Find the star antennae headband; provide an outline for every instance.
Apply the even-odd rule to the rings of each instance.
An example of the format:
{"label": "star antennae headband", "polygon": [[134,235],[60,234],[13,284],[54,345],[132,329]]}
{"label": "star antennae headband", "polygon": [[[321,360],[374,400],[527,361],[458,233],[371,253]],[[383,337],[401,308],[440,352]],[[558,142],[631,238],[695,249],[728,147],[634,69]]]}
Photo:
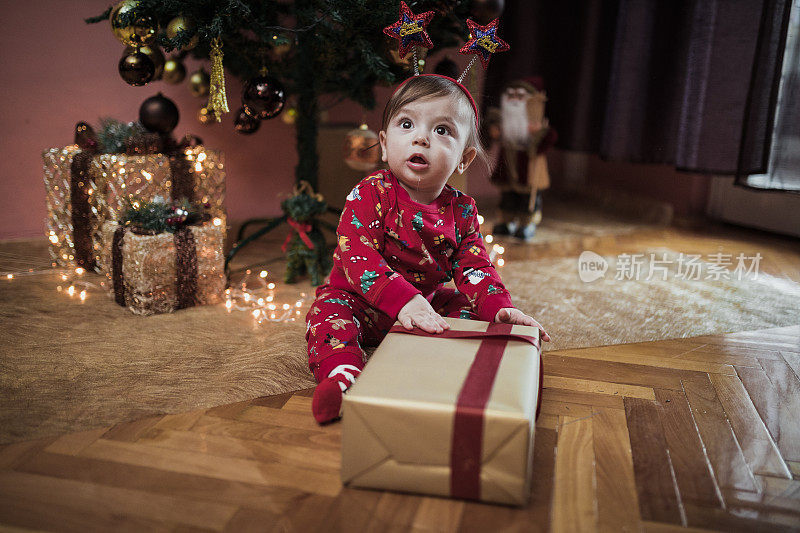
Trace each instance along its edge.
{"label": "star antennae headband", "polygon": [[[425,29],[435,14],[434,10],[415,15],[403,0],[400,4],[399,18],[396,22],[384,28],[383,33],[399,41],[399,55],[402,60],[411,51],[414,56],[414,76],[420,75],[416,49],[418,45],[430,49],[434,45]],[[470,32],[469,37],[465,44],[460,48],[459,52],[466,55],[475,54],[468,65],[456,81],[460,84],[476,60],[480,59],[482,65],[485,70],[493,54],[509,50],[509,45],[497,36],[499,19],[495,19],[486,25],[480,25],[470,19],[466,20]]]}

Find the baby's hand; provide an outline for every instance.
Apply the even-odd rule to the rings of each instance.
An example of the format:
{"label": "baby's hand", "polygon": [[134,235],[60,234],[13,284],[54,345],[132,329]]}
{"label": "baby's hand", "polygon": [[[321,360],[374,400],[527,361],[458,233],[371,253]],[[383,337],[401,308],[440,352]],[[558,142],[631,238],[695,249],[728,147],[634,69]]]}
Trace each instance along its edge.
{"label": "baby's hand", "polygon": [[541,331],[542,340],[549,342],[551,338],[540,324],[535,320],[518,309],[514,308],[501,308],[498,312],[495,318],[495,322],[499,322],[537,327]]}
{"label": "baby's hand", "polygon": [[417,294],[402,307],[398,314],[398,319],[407,330],[412,330],[415,326],[429,333],[440,333],[449,328],[449,324],[437,313],[433,309],[430,304],[421,294]]}

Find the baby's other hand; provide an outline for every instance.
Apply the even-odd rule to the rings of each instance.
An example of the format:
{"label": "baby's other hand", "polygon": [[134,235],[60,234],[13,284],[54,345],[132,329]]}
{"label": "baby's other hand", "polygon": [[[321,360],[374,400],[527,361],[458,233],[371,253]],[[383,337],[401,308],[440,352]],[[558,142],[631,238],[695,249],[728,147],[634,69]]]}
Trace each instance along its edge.
{"label": "baby's other hand", "polygon": [[398,314],[398,319],[406,330],[412,330],[415,326],[429,333],[442,333],[445,329],[449,329],[449,324],[433,309],[428,301],[421,294],[417,294],[402,307]]}
{"label": "baby's other hand", "polygon": [[513,324],[537,327],[541,333],[542,340],[549,342],[551,338],[540,324],[535,320],[518,309],[514,308],[501,308],[498,312],[495,318],[495,322],[499,322]]}

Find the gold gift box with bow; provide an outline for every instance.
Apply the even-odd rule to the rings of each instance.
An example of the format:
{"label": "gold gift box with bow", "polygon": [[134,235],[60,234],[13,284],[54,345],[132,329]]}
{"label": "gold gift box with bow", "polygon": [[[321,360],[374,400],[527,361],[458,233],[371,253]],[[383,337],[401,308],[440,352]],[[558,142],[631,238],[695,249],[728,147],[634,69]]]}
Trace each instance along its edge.
{"label": "gold gift box with bow", "polygon": [[[457,405],[463,386],[483,339],[412,335],[398,332],[386,336],[351,389],[343,397],[341,481],[348,486],[447,496],[465,497],[452,487],[451,457]],[[525,505],[530,497],[536,410],[540,392],[541,366],[538,328],[516,325],[508,328],[512,335],[522,335],[535,339],[535,344],[509,339],[505,346],[483,414],[480,435],[480,460],[477,491],[467,498],[514,505]],[[486,322],[447,318],[451,331],[486,332],[490,324]]]}

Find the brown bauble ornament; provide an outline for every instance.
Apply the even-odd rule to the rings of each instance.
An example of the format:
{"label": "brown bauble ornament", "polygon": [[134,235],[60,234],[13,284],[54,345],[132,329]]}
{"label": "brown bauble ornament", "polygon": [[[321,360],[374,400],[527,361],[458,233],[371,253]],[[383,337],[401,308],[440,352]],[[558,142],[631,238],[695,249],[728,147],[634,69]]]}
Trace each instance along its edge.
{"label": "brown bauble ornament", "polygon": [[[169,39],[173,39],[182,31],[194,32],[195,24],[189,19],[183,16],[179,16],[172,19],[167,26],[166,31],[166,35]],[[191,50],[199,43],[199,35],[195,32],[189,43],[182,47],[181,51]]]}
{"label": "brown bauble ornament", "polygon": [[162,80],[170,84],[179,84],[186,78],[186,69],[182,62],[176,58],[171,58],[164,63]]}
{"label": "brown bauble ornament", "polygon": [[366,172],[374,169],[380,164],[380,151],[378,143],[378,135],[373,131],[368,128],[366,124],[362,124],[359,128],[352,130],[346,134],[345,141],[343,146],[344,160],[349,167],[359,171]]}
{"label": "brown bauble ornament", "polygon": [[154,43],[158,30],[158,24],[154,17],[140,14],[131,25],[124,26],[120,16],[135,10],[138,5],[137,0],[123,0],[115,5],[110,14],[109,18],[111,25],[112,31],[117,39],[127,46],[134,46]]}
{"label": "brown bauble ornament", "polygon": [[165,134],[170,133],[175,128],[179,121],[179,110],[173,101],[165,97],[160,93],[147,99],[141,105],[139,111],[139,121],[148,131]]}
{"label": "brown bauble ornament", "polygon": [[118,67],[119,73],[125,82],[133,86],[142,86],[152,81],[155,74],[155,66],[152,60],[142,52],[136,51],[132,53],[125,52],[119,62]]}
{"label": "brown bauble ornament", "polygon": [[473,0],[470,9],[471,14],[478,24],[484,25],[488,24],[493,20],[501,16],[504,6],[504,0]]}
{"label": "brown bauble ornament", "polygon": [[259,129],[261,122],[260,120],[251,116],[245,112],[243,108],[240,108],[234,120],[234,127],[235,131],[241,134],[248,135],[255,133]]}
{"label": "brown bauble ornament", "polygon": [[189,82],[190,93],[197,97],[204,97],[208,96],[210,88],[210,75],[202,68],[201,68],[190,75]]}
{"label": "brown bauble ornament", "polygon": [[203,125],[208,126],[215,124],[216,120],[214,112],[210,110],[206,106],[200,108],[197,115],[197,119],[199,123]]}
{"label": "brown bauble ornament", "polygon": [[[154,64],[155,68],[155,71],[152,82],[161,79],[163,74],[165,62],[165,58],[161,50],[157,45],[153,44],[154,45],[142,46],[138,47],[138,51],[149,57]],[[126,53],[132,53],[137,51],[137,47],[126,47]]]}
{"label": "brown bauble ornament", "polygon": [[286,100],[285,90],[281,82],[269,75],[259,75],[246,81],[243,86],[242,93],[242,102],[244,111],[255,118],[262,120],[271,119],[278,115],[284,107]]}

